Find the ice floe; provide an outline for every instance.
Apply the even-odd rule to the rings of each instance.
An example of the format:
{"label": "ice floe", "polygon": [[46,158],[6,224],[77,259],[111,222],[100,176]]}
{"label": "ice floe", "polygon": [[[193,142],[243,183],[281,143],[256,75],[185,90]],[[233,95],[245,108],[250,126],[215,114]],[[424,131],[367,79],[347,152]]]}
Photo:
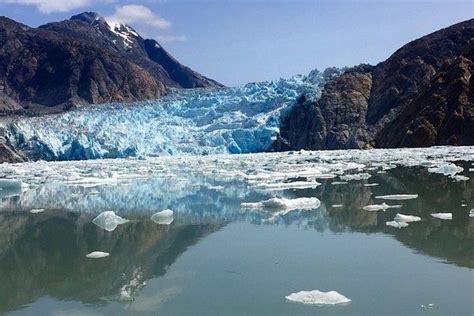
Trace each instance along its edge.
{"label": "ice floe", "polygon": [[439,219],[446,220],[452,220],[452,213],[432,213],[431,216]]}
{"label": "ice floe", "polygon": [[335,185],[339,185],[348,184],[348,182],[346,181],[335,181],[330,184]]}
{"label": "ice floe", "polygon": [[361,173],[359,174],[351,174],[340,176],[339,178],[344,181],[359,180],[363,180],[368,179],[372,176],[370,174],[366,173]]}
{"label": "ice floe", "polygon": [[386,195],[376,196],[375,198],[379,199],[390,200],[405,200],[414,199],[418,198],[418,194],[395,194],[391,195]]}
{"label": "ice floe", "polygon": [[45,211],[45,209],[31,209],[29,212],[33,214],[36,214],[41,213]]}
{"label": "ice floe", "polygon": [[86,255],[87,258],[97,259],[99,258],[103,258],[109,256],[110,254],[106,252],[96,251],[95,251]]}
{"label": "ice floe", "polygon": [[401,222],[406,222],[404,223],[413,222],[421,221],[421,218],[417,216],[409,215],[408,215],[397,213],[395,217],[394,216],[394,221]]}
{"label": "ice floe", "polygon": [[389,205],[385,203],[381,203],[383,204],[378,204],[370,205],[363,207],[364,210],[369,211],[375,211],[384,210],[391,208],[399,208],[402,206],[400,205]]}
{"label": "ice floe", "polygon": [[314,181],[294,181],[296,182],[274,183],[263,183],[258,185],[257,188],[259,188],[270,191],[275,190],[281,190],[298,189],[302,189],[315,188],[320,185],[321,185],[321,183]]}
{"label": "ice floe", "polygon": [[389,221],[387,222],[386,223],[387,226],[391,226],[397,228],[401,228],[409,226],[407,222],[393,221]]}
{"label": "ice floe", "polygon": [[320,200],[314,197],[308,198],[299,198],[291,199],[276,197],[270,199],[258,202],[252,203],[240,203],[243,208],[259,209],[270,210],[293,210],[298,209],[305,210],[316,209],[320,207]]}
{"label": "ice floe", "polygon": [[100,214],[92,220],[93,223],[98,226],[105,230],[109,231],[114,231],[117,227],[118,225],[123,224],[128,222],[129,221],[125,219],[117,215],[116,215],[114,211],[105,211]]}
{"label": "ice floe", "polygon": [[351,302],[351,300],[343,295],[335,291],[324,292],[316,290],[311,291],[302,291],[294,293],[288,294],[285,298],[290,301],[304,304],[315,305],[332,305],[347,304]]}
{"label": "ice floe", "polygon": [[173,217],[174,213],[173,211],[169,209],[165,209],[165,210],[158,212],[152,215],[151,218],[152,221],[158,224],[164,225],[168,225],[172,223],[174,219]]}
{"label": "ice floe", "polygon": [[460,175],[455,175],[450,178],[454,179],[456,181],[468,181],[470,178],[466,176]]}
{"label": "ice floe", "polygon": [[452,163],[447,163],[434,167],[428,168],[428,172],[441,174],[449,176],[453,176],[458,173],[462,172],[464,169]]}

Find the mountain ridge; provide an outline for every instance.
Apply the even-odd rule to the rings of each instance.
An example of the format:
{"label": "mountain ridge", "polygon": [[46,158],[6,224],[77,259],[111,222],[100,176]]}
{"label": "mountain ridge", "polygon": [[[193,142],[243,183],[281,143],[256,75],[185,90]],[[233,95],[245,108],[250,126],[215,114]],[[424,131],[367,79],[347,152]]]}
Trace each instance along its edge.
{"label": "mountain ridge", "polygon": [[[449,145],[474,145],[474,110],[472,82],[472,48],[474,36],[474,19],[470,19],[432,33],[410,42],[396,51],[386,60],[371,68],[360,69],[356,67],[346,71],[341,75],[325,85],[320,100],[310,101],[297,105],[282,122],[279,139],[273,145],[273,150],[310,149],[336,149],[386,147]],[[443,86],[437,84],[438,90],[427,92],[441,78],[436,79],[447,65],[461,58],[465,62],[457,71],[447,72],[451,75],[444,78],[449,82]],[[435,94],[444,94],[437,106],[419,105]],[[450,82],[454,82],[463,81],[462,88],[448,90]],[[450,99],[450,94],[456,94],[459,89],[465,90],[456,102]],[[433,112],[443,112],[433,119]],[[464,128],[456,128],[460,123]],[[422,112],[410,110],[417,108]],[[445,115],[457,118],[451,119]],[[441,124],[439,120],[447,122]]]}
{"label": "mountain ridge", "polygon": [[205,77],[189,68],[182,65],[154,40],[142,38],[133,28],[125,24],[110,24],[96,13],[86,12],[62,21],[48,23],[37,28],[32,28],[5,17],[0,17],[0,112],[6,113],[39,112],[60,112],[76,106],[113,102],[132,102],[161,97],[171,88],[222,87],[220,83]]}

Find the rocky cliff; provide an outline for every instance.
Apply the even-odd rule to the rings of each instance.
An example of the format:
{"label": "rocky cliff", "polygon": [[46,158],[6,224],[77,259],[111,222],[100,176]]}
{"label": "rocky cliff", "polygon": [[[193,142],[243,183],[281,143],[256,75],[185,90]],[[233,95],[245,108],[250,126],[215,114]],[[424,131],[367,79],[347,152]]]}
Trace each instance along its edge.
{"label": "rocky cliff", "polygon": [[36,28],[32,28],[4,17],[0,17],[0,113],[59,111],[75,106],[92,103],[125,102],[156,98],[165,94],[168,88],[221,87],[219,83],[205,77],[182,65],[154,40],[143,39],[134,29],[127,25],[109,23],[95,13],[87,12],[64,21],[51,23]]}
{"label": "rocky cliff", "polygon": [[375,66],[362,65],[348,70],[326,84],[319,100],[315,102],[310,101],[300,102],[282,122],[281,135],[274,145],[274,150],[291,149],[329,149],[420,146],[443,145],[463,145],[474,144],[474,108],[472,83],[473,59],[474,18],[428,35],[409,43],[398,50],[385,61]]}

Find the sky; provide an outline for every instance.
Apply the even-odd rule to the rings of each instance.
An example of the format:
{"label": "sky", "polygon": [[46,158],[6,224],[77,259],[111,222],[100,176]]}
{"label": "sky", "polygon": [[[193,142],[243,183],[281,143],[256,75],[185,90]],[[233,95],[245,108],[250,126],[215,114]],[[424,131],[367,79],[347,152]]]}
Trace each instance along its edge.
{"label": "sky", "polygon": [[300,0],[80,0],[0,0],[0,14],[33,27],[54,21],[66,19],[72,15],[87,11],[97,12],[108,19],[129,24],[137,30],[143,37],[155,39],[182,63],[207,76],[229,86],[241,85],[250,82],[286,78],[296,74],[306,74],[316,68],[321,70],[333,66],[351,66],[363,63],[376,64],[384,60],[404,44],[444,27],[472,18],[474,14],[474,1],[448,0]]}

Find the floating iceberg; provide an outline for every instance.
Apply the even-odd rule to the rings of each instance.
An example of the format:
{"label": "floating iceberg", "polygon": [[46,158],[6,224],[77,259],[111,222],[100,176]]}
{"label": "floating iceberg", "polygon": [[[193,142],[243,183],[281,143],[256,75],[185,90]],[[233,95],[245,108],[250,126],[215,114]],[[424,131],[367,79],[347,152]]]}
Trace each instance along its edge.
{"label": "floating iceberg", "polygon": [[377,186],[380,184],[376,183],[366,183],[368,184],[364,184],[364,186],[368,187]]}
{"label": "floating iceberg", "polygon": [[106,252],[96,251],[95,251],[86,255],[87,258],[97,259],[99,258],[103,258],[109,256],[110,254]]}
{"label": "floating iceberg", "polygon": [[164,225],[168,225],[172,223],[174,219],[173,217],[174,213],[172,210],[168,209],[161,211],[151,216],[151,220],[156,223],[159,224]]}
{"label": "floating iceberg", "polygon": [[95,218],[92,221],[94,224],[108,231],[114,231],[118,225],[123,224],[128,222],[128,220],[116,215],[114,211],[105,211],[100,214]]}
{"label": "floating iceberg", "polygon": [[29,212],[33,214],[41,213],[45,211],[45,209],[31,209]]}
{"label": "floating iceberg", "polygon": [[446,220],[452,220],[452,213],[432,213],[431,216],[439,219]]}
{"label": "floating iceberg", "polygon": [[432,173],[436,173],[445,175],[449,176],[453,176],[458,173],[462,172],[464,169],[452,163],[447,163],[436,167],[428,168],[428,171]]}
{"label": "floating iceberg", "polygon": [[359,180],[365,180],[370,178],[371,176],[370,174],[366,173],[361,173],[359,174],[352,174],[340,176],[340,179],[344,181]]}
{"label": "floating iceberg", "polygon": [[316,181],[294,181],[296,182],[276,183],[264,183],[257,186],[257,188],[261,188],[262,189],[271,191],[272,190],[281,190],[298,189],[302,189],[315,188],[320,185],[322,184]]}
{"label": "floating iceberg", "polygon": [[417,216],[409,215],[408,215],[397,213],[395,217],[394,216],[394,221],[401,222],[406,222],[404,223],[413,222],[421,221],[421,218]]}
{"label": "floating iceberg", "polygon": [[310,198],[303,198],[289,199],[283,198],[275,197],[264,201],[253,203],[240,203],[243,208],[261,209],[268,210],[286,210],[286,211],[299,209],[303,210],[307,210],[316,209],[320,207],[320,200],[314,197]]}
{"label": "floating iceberg", "polygon": [[406,200],[419,198],[417,194],[396,194],[394,195],[388,195],[376,196],[375,198],[379,199],[390,200]]}
{"label": "floating iceberg", "polygon": [[470,179],[471,178],[461,175],[455,175],[450,177],[456,181],[466,181]]}
{"label": "floating iceberg", "polygon": [[399,208],[402,206],[400,205],[388,205],[385,203],[381,203],[383,204],[378,204],[370,205],[363,207],[364,210],[369,211],[375,211],[384,210],[391,208]]}
{"label": "floating iceberg", "polygon": [[387,227],[388,226],[391,226],[397,228],[401,228],[409,226],[407,222],[392,221],[388,221],[390,222],[386,222]]}
{"label": "floating iceberg", "polygon": [[301,291],[296,293],[292,293],[285,297],[287,300],[304,304],[317,305],[330,305],[347,304],[351,302],[351,300],[343,295],[335,291],[324,292],[316,290],[311,291]]}

